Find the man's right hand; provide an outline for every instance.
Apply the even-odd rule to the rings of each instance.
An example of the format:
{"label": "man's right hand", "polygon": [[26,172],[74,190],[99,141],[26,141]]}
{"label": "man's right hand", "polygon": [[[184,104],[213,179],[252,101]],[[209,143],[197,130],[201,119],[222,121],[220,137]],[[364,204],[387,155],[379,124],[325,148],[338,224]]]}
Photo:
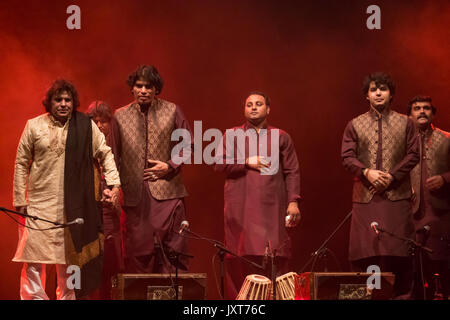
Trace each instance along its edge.
{"label": "man's right hand", "polygon": [[265,168],[270,168],[270,163],[263,157],[257,156],[253,156],[249,158],[246,158],[245,165],[249,168],[260,172]]}

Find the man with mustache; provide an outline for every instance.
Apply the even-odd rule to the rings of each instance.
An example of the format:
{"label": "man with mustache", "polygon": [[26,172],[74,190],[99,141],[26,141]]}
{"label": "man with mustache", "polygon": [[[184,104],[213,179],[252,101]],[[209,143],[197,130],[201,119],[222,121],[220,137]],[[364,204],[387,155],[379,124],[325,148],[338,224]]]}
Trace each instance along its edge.
{"label": "man with mustache", "polygon": [[[289,269],[289,260],[291,256],[291,244],[287,229],[297,226],[301,218],[299,206],[300,198],[300,180],[299,165],[294,144],[291,138],[286,132],[269,125],[267,119],[270,112],[270,99],[265,93],[256,91],[250,93],[244,104],[244,113],[246,121],[243,125],[227,130],[223,144],[223,151],[217,154],[215,170],[226,174],[224,190],[224,212],[225,244],[233,252],[263,266],[266,270],[261,270],[233,256],[226,256],[226,299],[235,299],[247,275],[257,273],[271,277],[270,263],[268,256],[275,250],[276,255],[275,262],[277,276],[287,273]],[[240,132],[249,136],[248,140],[243,139],[233,142],[235,134]]]}
{"label": "man with mustache", "polygon": [[[171,161],[171,152],[174,144],[171,140],[171,135],[174,130],[180,128],[190,131],[190,126],[179,106],[173,103],[157,97],[163,89],[163,81],[155,66],[141,65],[135,72],[131,73],[127,81],[135,100],[126,106],[116,110],[112,124],[113,146],[118,163],[122,185],[124,200],[122,208],[125,215],[125,267],[128,273],[165,273],[174,271],[173,262],[168,260],[170,251],[186,254],[187,248],[186,239],[179,234],[180,225],[185,219],[184,198],[187,194],[180,172],[181,166]],[[187,270],[187,260],[185,255],[180,255],[178,267]]]}
{"label": "man with mustache", "polygon": [[[411,181],[414,194],[413,201],[413,217],[418,241],[433,250],[431,254],[421,252],[423,260],[423,271],[424,279],[416,278],[416,298],[422,298],[433,299],[433,293],[441,293],[444,299],[448,298],[450,286],[450,165],[450,133],[436,128],[433,124],[437,110],[429,96],[416,96],[410,102],[408,108],[408,114],[418,129],[420,157],[420,162],[411,172]],[[426,281],[428,290],[424,294],[422,281]],[[436,278],[437,274],[442,288],[436,287]]]}
{"label": "man with mustache", "polygon": [[[34,215],[47,220],[65,223],[81,218],[85,222],[80,225],[72,225],[68,228],[59,228],[41,231],[54,226],[48,222],[26,218],[25,225],[19,228],[19,240],[17,250],[13,261],[24,262],[21,275],[20,290],[21,299],[49,300],[45,290],[46,266],[50,264],[56,264],[57,280],[57,299],[68,300],[87,296],[100,285],[102,262],[101,214],[98,209],[94,184],[94,159],[98,159],[103,167],[107,185],[112,189],[105,190],[103,200],[115,202],[118,196],[120,181],[111,150],[106,144],[104,136],[90,118],[77,110],[79,103],[78,94],[73,84],[65,80],[56,80],[48,91],[43,102],[46,113],[28,121],[19,142],[15,164],[14,183],[14,205],[18,211]],[[72,273],[67,273],[68,265],[77,265],[81,271],[81,287],[74,290],[67,285],[67,280]]]}
{"label": "man with mustache", "polygon": [[384,73],[373,73],[366,77],[363,83],[363,93],[369,104],[369,111],[357,117],[350,121],[344,131],[341,154],[344,167],[355,176],[353,187],[353,204],[350,235],[349,252],[349,258],[354,269],[365,272],[370,265],[376,265],[380,267],[382,272],[393,272],[396,277],[394,288],[394,296],[398,297],[409,292],[412,282],[412,265],[408,250],[408,244],[385,233],[378,233],[371,229],[371,223],[376,222],[383,228],[400,236],[410,238],[414,237],[414,227],[411,216],[411,189],[409,173],[419,160],[414,123],[406,116],[391,110],[390,106],[395,92],[395,85],[390,76]]}

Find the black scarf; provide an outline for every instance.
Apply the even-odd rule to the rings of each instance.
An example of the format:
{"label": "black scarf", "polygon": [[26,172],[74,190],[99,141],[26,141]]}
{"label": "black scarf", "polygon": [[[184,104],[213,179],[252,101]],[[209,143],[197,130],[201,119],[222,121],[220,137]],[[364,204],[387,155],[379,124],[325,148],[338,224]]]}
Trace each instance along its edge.
{"label": "black scarf", "polygon": [[102,225],[101,214],[95,198],[92,141],[92,122],[88,116],[79,112],[73,112],[69,125],[65,153],[64,194],[66,221],[70,222],[81,217],[85,222],[80,225],[71,225],[68,230],[70,234],[66,243],[66,256],[69,264],[79,265],[81,272],[81,289],[75,289],[77,298],[86,296],[100,286],[103,258],[103,246],[99,237]]}

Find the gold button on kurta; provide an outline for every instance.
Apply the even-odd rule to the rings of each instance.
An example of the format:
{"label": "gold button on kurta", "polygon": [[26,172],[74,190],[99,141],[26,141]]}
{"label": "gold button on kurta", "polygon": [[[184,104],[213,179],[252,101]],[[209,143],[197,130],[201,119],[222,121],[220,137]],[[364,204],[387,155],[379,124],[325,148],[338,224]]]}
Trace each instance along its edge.
{"label": "gold button on kurta", "polygon": [[[27,213],[44,219],[61,223],[65,223],[64,202],[64,178],[65,156],[65,144],[67,137],[69,121],[63,124],[57,121],[49,114],[44,114],[28,121],[26,125],[19,143],[16,158],[14,180],[14,207],[27,206]],[[12,261],[21,262],[55,264],[66,264],[65,245],[64,235],[65,229],[60,228],[51,230],[41,231],[29,228],[43,229],[52,227],[53,224],[37,220],[26,218],[26,226],[31,228],[19,227],[19,238],[17,250]],[[106,180],[108,185],[120,185],[120,181],[111,150],[105,143],[105,138],[94,123],[92,123],[92,138],[93,156],[99,160],[103,167]]]}

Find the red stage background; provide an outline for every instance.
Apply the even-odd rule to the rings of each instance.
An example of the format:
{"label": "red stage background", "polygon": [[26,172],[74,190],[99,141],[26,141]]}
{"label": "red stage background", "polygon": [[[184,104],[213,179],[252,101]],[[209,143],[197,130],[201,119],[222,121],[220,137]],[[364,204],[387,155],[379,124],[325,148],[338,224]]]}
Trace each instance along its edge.
{"label": "red stage background", "polygon": [[[340,158],[341,137],[346,123],[355,116],[366,111],[369,107],[361,93],[361,81],[367,73],[382,70],[391,74],[397,84],[397,94],[394,100],[394,109],[404,113],[409,98],[419,93],[430,94],[438,108],[436,125],[450,131],[449,106],[450,61],[450,5],[448,1],[225,1],[3,1],[0,5],[0,151],[0,206],[12,209],[12,181],[16,148],[26,120],[43,113],[42,97],[54,78],[63,77],[72,80],[80,94],[82,112],[95,99],[104,100],[116,107],[126,105],[132,98],[125,81],[129,73],[140,64],[154,64],[166,81],[161,97],[179,104],[190,121],[203,120],[203,129],[214,128],[224,129],[243,123],[243,100],[248,92],[257,89],[268,93],[272,100],[271,124],[286,130],[294,140],[301,166],[302,202],[303,221],[293,233],[294,247],[293,272],[299,270],[351,209],[351,176],[342,169]],[[184,167],[184,179],[190,195],[185,201],[192,230],[206,237],[223,240],[223,177],[205,165],[192,165]],[[17,225],[4,214],[0,214],[1,239],[0,244],[0,299],[17,299],[21,264],[11,262],[17,242]],[[209,243],[190,239],[192,255],[191,272],[206,272],[208,276],[208,299],[219,299],[214,273],[211,260],[216,251]],[[339,264],[328,254],[328,269],[348,271],[347,257],[349,225],[347,223],[327,246],[337,257]],[[70,31],[66,27],[66,7],[76,3],[81,9],[81,30]],[[368,30],[366,26],[366,7],[375,3],[381,7],[381,30]],[[324,270],[322,260],[315,270]]]}

